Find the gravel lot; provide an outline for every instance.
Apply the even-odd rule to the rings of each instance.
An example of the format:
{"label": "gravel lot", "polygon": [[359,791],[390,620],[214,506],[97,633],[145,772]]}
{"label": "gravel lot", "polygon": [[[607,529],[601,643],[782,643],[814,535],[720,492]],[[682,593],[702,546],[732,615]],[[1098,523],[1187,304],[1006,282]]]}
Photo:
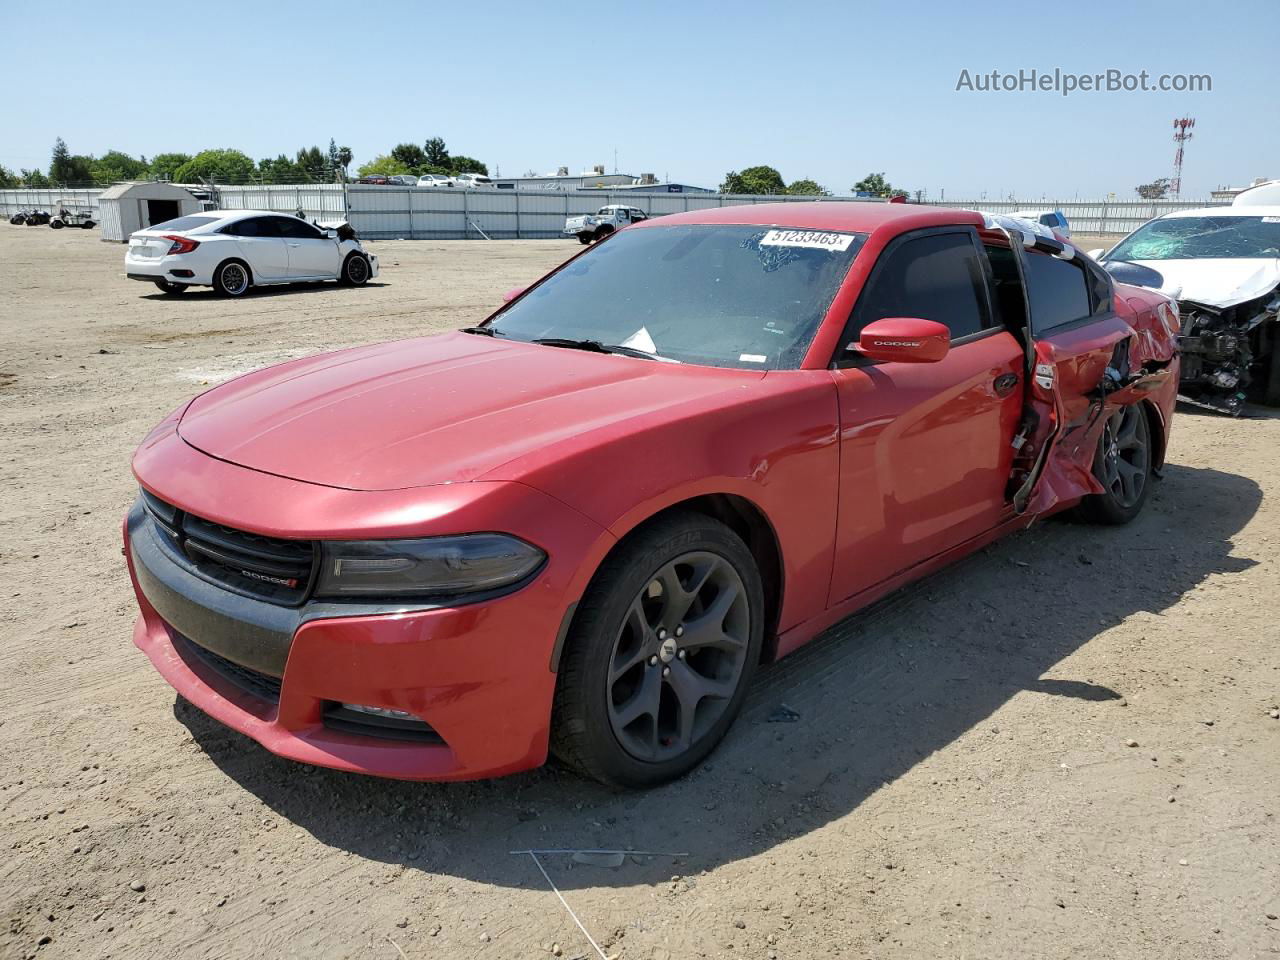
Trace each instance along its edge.
{"label": "gravel lot", "polygon": [[[123,249],[89,232],[0,227],[0,833],[7,853],[0,867],[0,957],[517,958],[598,956],[523,848],[625,848],[683,854],[632,858],[613,868],[549,854],[545,869],[606,955],[633,958],[1256,958],[1280,954],[1280,625],[1279,564],[1280,418],[1268,413],[1237,421],[1181,410],[1165,479],[1139,522],[1120,530],[1051,521],[996,545],[855,619],[762,675],[735,730],[710,765],[684,781],[648,793],[614,794],[554,767],[493,782],[446,786],[405,784],[331,773],[282,761],[182,704],[130,642],[134,605],[119,547],[119,522],[134,493],[129,454],[151,425],[188,395],[242,370],[320,350],[464,325],[579,247],[574,242],[378,242],[383,274],[369,289],[273,290],[230,303],[203,291],[172,299],[122,277]],[[769,722],[782,703],[799,714],[795,722]]]}

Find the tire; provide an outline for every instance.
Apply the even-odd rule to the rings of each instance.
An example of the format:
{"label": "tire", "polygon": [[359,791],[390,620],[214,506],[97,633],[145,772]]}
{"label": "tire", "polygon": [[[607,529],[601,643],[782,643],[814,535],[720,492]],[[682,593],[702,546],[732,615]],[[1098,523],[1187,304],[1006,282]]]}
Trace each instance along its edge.
{"label": "tire", "polygon": [[581,232],[576,235],[578,240],[582,245],[586,245],[590,244],[593,238],[591,233]]}
{"label": "tire", "polygon": [[163,294],[170,295],[175,295],[185,293],[189,285],[174,283],[160,279],[154,281],[156,286]]}
{"label": "tire", "polygon": [[366,284],[370,278],[371,269],[368,260],[359,253],[353,252],[344,261],[339,279],[339,283],[346,286],[361,286]]}
{"label": "tire", "polygon": [[614,228],[606,225],[596,230],[592,238],[597,242],[598,242],[608,237],[612,233],[614,232]]}
{"label": "tire", "polygon": [[94,221],[88,220],[81,224],[82,229],[89,230],[87,229],[92,229],[95,225]]}
{"label": "tire", "polygon": [[1123,407],[1108,418],[1098,444],[1094,465],[1094,474],[1105,489],[1103,493],[1086,497],[1080,504],[1080,513],[1087,522],[1111,525],[1126,524],[1138,516],[1146,502],[1152,486],[1154,452],[1152,446],[1150,424],[1141,402]]}
{"label": "tire", "polygon": [[239,259],[229,259],[220,264],[214,272],[213,279],[213,286],[218,295],[226,297],[236,297],[243,296],[252,287],[252,276],[249,266]]}
{"label": "tire", "polygon": [[65,224],[60,220],[53,220],[49,223],[52,229],[59,229],[63,228]]}
{"label": "tire", "polygon": [[764,596],[760,574],[745,543],[726,525],[701,513],[685,512],[664,517],[643,528],[604,562],[580,603],[565,643],[553,705],[551,750],[560,760],[585,775],[617,788],[652,787],[681,776],[700,764],[722,739],[741,708],[763,644]]}

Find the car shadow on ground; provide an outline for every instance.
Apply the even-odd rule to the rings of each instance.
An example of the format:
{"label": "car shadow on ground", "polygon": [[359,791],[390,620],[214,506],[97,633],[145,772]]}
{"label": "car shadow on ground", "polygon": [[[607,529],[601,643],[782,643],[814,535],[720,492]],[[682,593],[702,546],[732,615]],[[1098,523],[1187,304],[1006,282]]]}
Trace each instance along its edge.
{"label": "car shadow on ground", "polygon": [[[384,282],[370,281],[358,287],[347,286],[330,281],[290,284],[275,284],[253,288],[239,299],[253,299],[293,294],[312,293],[335,290],[356,292],[363,288],[383,287],[389,285]],[[202,300],[226,300],[237,299],[222,296],[210,287],[196,290],[189,289],[184,293],[175,295],[157,292],[141,295],[140,299],[175,302],[191,299]]]}
{"label": "car shadow on ground", "polygon": [[1023,531],[845,621],[791,656],[760,671],[736,726],[708,764],[681,781],[646,792],[616,793],[555,766],[486,783],[412,784],[336,773],[281,760],[178,700],[174,711],[213,763],[279,814],[330,846],[371,859],[502,886],[542,884],[533,862],[510,851],[533,849],[621,849],[684,853],[688,856],[630,858],[618,869],[576,865],[566,856],[547,856],[549,872],[561,888],[652,884],[756,855],[855,811],[863,800],[986,719],[1018,693],[1095,701],[1098,709],[1117,709],[1126,692],[1054,669],[1063,659],[1109,628],[1135,615],[1157,616],[1210,576],[1247,570],[1255,561],[1234,555],[1231,538],[1257,511],[1262,491],[1247,478],[1215,470],[1170,466],[1139,520],[1126,527],[1094,527],[1059,518]]}

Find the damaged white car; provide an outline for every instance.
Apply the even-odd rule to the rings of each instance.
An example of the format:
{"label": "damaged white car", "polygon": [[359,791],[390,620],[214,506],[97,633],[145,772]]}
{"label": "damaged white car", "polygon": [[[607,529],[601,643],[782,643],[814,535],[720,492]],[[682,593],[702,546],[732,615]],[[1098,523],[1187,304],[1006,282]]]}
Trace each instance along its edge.
{"label": "damaged white car", "polygon": [[378,259],[364,248],[353,228],[343,220],[313,225],[302,218],[269,211],[212,211],[182,217],[142,229],[131,235],[125,258],[126,275],[131,279],[152,283],[164,294],[181,294],[193,286],[212,286],[221,296],[234,297],[244,296],[252,287],[333,280],[349,286],[362,286],[378,274]]}
{"label": "damaged white car", "polygon": [[1118,281],[1157,289],[1178,301],[1181,318],[1180,350],[1182,354],[1181,397],[1195,404],[1238,416],[1247,398],[1276,407],[1280,403],[1280,206],[1239,205],[1172,212],[1143,225],[1107,252],[1089,251]]}

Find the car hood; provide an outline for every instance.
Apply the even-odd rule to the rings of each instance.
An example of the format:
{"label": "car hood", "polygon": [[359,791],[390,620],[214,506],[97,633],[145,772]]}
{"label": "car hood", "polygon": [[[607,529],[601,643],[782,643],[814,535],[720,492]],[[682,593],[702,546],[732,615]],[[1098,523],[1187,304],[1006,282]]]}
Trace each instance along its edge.
{"label": "car hood", "polygon": [[474,480],[523,455],[561,444],[577,449],[598,434],[614,436],[629,422],[653,418],[664,420],[731,402],[743,386],[761,381],[764,373],[680,365],[453,333],[320,355],[253,372],[202,394],[186,409],[177,430],[186,443],[218,459],[275,475],[345,489],[386,490]]}
{"label": "car hood", "polygon": [[[1280,284],[1280,259],[1187,259],[1177,260],[1128,261],[1155,272],[1163,279],[1160,291],[1181,300],[1187,300],[1213,307],[1225,308],[1262,296]],[[1106,261],[1109,268],[1127,261]]]}

